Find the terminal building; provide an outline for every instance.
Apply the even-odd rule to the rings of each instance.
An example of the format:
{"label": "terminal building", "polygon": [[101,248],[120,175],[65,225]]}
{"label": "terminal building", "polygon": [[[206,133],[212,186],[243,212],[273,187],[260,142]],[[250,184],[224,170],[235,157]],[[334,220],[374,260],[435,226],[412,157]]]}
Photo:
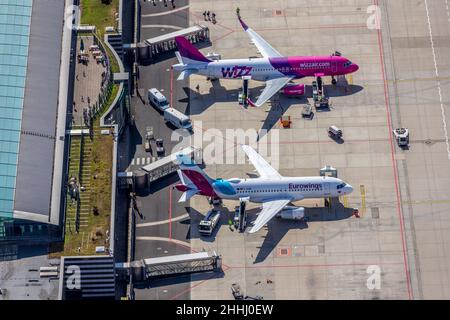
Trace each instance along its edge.
{"label": "terminal building", "polygon": [[29,245],[33,242],[46,242],[62,239],[62,221],[65,203],[65,179],[64,174],[67,160],[65,157],[67,145],[65,139],[72,32],[71,21],[65,22],[65,1],[57,0],[2,0],[0,4],[0,243],[7,241],[17,242],[26,241]]}

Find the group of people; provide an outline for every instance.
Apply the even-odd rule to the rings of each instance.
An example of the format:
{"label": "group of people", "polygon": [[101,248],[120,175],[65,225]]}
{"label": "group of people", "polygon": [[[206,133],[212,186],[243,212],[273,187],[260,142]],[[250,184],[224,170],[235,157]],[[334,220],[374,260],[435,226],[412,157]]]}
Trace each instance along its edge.
{"label": "group of people", "polygon": [[214,12],[210,12],[208,9],[208,11],[204,11],[203,14],[205,22],[206,21],[210,21],[214,24],[216,24],[216,14]]}
{"label": "group of people", "polygon": [[[175,2],[174,0],[170,0],[172,8],[175,9],[176,5],[175,7]],[[168,5],[168,0],[163,0],[164,2],[164,6],[167,7]],[[152,0],[153,5],[155,6],[157,5],[156,2],[158,0]],[[145,3],[146,0],[144,0]]]}

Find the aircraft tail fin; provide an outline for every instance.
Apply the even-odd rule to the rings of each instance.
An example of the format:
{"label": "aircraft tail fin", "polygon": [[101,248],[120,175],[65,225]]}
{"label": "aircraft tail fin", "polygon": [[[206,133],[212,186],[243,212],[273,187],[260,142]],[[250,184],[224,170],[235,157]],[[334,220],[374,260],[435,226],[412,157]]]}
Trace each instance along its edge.
{"label": "aircraft tail fin", "polygon": [[190,157],[183,155],[177,155],[177,159],[180,168],[178,172],[181,182],[186,187],[182,190],[178,188],[181,191],[189,192],[189,190],[196,190],[197,192],[191,195],[187,192],[186,197],[190,196],[191,198],[194,194],[199,193],[206,196],[213,197],[217,197],[212,186],[215,180],[208,176]]}
{"label": "aircraft tail fin", "polygon": [[182,64],[188,65],[191,64],[208,63],[212,61],[207,58],[196,48],[185,38],[182,36],[178,36],[174,38],[177,44],[178,50],[176,55],[181,65]]}

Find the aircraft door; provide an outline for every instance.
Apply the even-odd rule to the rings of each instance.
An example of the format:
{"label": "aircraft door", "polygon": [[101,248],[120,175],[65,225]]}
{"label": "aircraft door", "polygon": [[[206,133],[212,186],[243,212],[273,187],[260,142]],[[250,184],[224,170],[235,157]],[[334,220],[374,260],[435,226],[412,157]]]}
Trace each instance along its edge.
{"label": "aircraft door", "polygon": [[329,196],[331,194],[330,191],[330,183],[326,182],[324,184],[324,196]]}
{"label": "aircraft door", "polygon": [[332,59],[332,73],[335,74],[337,73],[337,61],[334,59]]}

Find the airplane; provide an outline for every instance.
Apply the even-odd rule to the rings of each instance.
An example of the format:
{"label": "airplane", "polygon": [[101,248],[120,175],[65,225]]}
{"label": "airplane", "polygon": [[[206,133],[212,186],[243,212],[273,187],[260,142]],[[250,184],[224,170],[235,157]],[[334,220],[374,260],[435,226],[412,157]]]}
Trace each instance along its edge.
{"label": "airplane", "polygon": [[237,178],[227,179],[212,179],[187,156],[177,155],[177,159],[180,167],[178,173],[181,183],[173,186],[183,193],[178,202],[184,202],[196,195],[200,195],[215,199],[226,199],[262,203],[262,209],[248,233],[254,233],[258,231],[282,210],[296,210],[303,211],[304,208],[289,206],[289,203],[309,198],[332,198],[347,195],[353,192],[353,187],[340,179],[320,176],[312,177],[283,177],[259,154],[252,147],[242,144],[242,148],[259,174],[258,178],[241,179]]}
{"label": "airplane", "polygon": [[291,80],[309,77],[315,77],[332,76],[332,84],[336,84],[335,76],[351,74],[358,70],[359,66],[339,54],[335,54],[328,56],[283,56],[252,29],[248,27],[239,15],[238,18],[241,25],[263,58],[228,59],[213,61],[206,57],[186,39],[182,36],[174,37],[179,51],[175,53],[179,63],[172,66],[174,70],[181,72],[177,80],[184,80],[192,74],[197,74],[212,78],[225,79],[241,79],[245,76],[257,81],[266,81],[266,86],[256,102],[249,101],[252,106],[260,107],[280,90],[290,85],[284,92],[287,95],[305,91],[303,83],[292,86]]}

